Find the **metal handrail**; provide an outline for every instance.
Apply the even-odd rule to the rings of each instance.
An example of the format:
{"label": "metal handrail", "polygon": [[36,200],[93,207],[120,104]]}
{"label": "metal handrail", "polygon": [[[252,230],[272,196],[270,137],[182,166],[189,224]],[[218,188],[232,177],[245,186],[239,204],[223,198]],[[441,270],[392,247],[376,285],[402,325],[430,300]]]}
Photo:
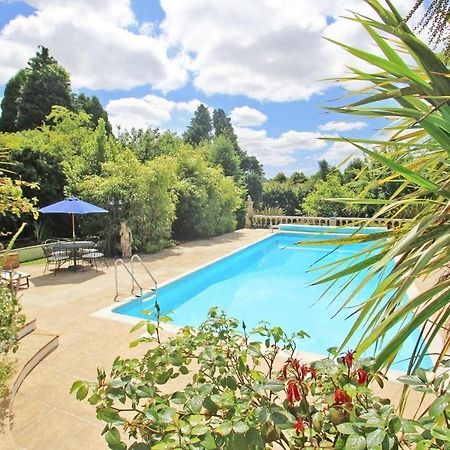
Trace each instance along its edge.
{"label": "metal handrail", "polygon": [[116,294],[114,300],[115,301],[116,301],[119,294],[118,281],[118,273],[117,269],[119,264],[122,264],[132,279],[132,289],[131,293],[134,293],[134,284],[135,284],[139,287],[140,291],[140,297],[142,300],[143,290],[143,289],[137,280],[135,279],[134,274],[132,271],[130,271],[123,260],[119,258],[115,261],[114,265],[115,271],[115,284]]}
{"label": "metal handrail", "polygon": [[[155,286],[154,291],[157,292],[158,286],[158,284],[156,280],[152,274],[148,269],[141,258],[138,254],[134,254],[130,259],[131,265],[132,280],[134,280],[134,261],[136,260],[141,263],[145,270],[152,280]],[[134,283],[132,286],[132,293],[134,290]],[[139,286],[138,282],[136,284]]]}

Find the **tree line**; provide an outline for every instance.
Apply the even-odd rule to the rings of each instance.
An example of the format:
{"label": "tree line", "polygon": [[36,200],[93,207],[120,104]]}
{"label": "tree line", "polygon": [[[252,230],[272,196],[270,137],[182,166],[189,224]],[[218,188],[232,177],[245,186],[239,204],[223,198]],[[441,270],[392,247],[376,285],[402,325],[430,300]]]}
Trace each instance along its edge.
{"label": "tree line", "polygon": [[[12,180],[26,183],[20,186],[26,198],[40,208],[68,195],[76,195],[99,204],[111,212],[107,216],[83,218],[80,222],[81,232],[87,235],[101,235],[108,253],[115,253],[119,221],[126,221],[133,230],[136,248],[147,251],[162,248],[173,239],[179,240],[213,236],[245,226],[245,199],[250,195],[257,211],[272,214],[323,216],[370,216],[377,211],[377,205],[363,205],[327,201],[331,198],[354,198],[364,192],[371,198],[389,198],[398,186],[395,180],[380,187],[379,181],[381,166],[361,159],[354,160],[342,172],[325,161],[319,161],[318,172],[310,177],[296,171],[289,177],[281,173],[270,179],[265,179],[262,165],[255,156],[249,155],[240,145],[230,119],[222,108],[211,111],[203,104],[199,105],[183,135],[151,128],[143,129],[119,130],[116,136],[112,134],[108,116],[97,98],[71,92],[70,75],[49,53],[48,49],[41,47],[27,66],[11,78],[6,85],[0,120],[0,148],[8,149],[8,157],[13,166]],[[70,227],[64,217],[42,217],[36,222],[30,215],[24,236],[34,240],[65,236]],[[14,232],[20,226],[18,217],[5,210],[0,217],[0,226],[6,234]]]}
{"label": "tree line", "polygon": [[[231,231],[242,225],[245,219],[244,200],[248,194],[257,197],[262,195],[263,173],[262,166],[257,159],[240,148],[229,118],[222,109],[214,110],[212,116],[204,105],[199,106],[183,136],[157,129],[133,129],[112,134],[108,117],[97,98],[71,92],[70,76],[49,53],[48,49],[41,47],[25,68],[21,70],[8,81],[2,103],[2,114],[0,120],[0,148],[5,149],[13,170],[11,178],[27,199],[39,208],[70,194],[98,204],[109,210],[110,214],[100,217],[85,217],[80,220],[81,233],[85,235],[100,235],[109,253],[115,253],[119,222],[126,221],[133,231],[137,250],[152,251],[164,247],[173,239],[186,239],[212,236]],[[25,231],[26,237],[36,240],[67,235],[68,224],[64,217],[41,216],[38,222],[29,214],[19,218],[5,209],[0,215],[0,228],[7,235],[15,231],[24,219],[30,224]]]}

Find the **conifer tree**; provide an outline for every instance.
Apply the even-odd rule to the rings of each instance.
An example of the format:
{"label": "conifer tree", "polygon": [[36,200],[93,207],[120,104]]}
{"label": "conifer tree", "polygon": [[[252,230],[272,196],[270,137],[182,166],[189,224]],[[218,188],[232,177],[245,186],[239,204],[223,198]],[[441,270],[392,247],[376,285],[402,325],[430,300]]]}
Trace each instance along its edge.
{"label": "conifer tree", "polygon": [[71,96],[70,78],[67,72],[49,53],[48,49],[41,46],[39,51],[36,54],[29,62],[29,74],[23,87],[21,95],[18,102],[18,111],[16,125],[17,130],[31,129],[41,125],[44,122],[45,118],[51,111],[52,106],[57,105],[63,106],[69,109],[72,107]]}
{"label": "conifer tree", "polygon": [[100,119],[103,119],[105,127],[107,134],[112,134],[112,127],[109,121],[108,114],[99,101],[98,97],[94,96],[88,96],[84,94],[74,95],[73,104],[76,111],[84,110],[84,111],[91,116],[91,123],[93,128],[97,127]]}
{"label": "conifer tree", "polygon": [[212,122],[210,113],[205,105],[201,104],[197,109],[186,131],[183,135],[185,142],[189,143],[194,146],[198,145],[204,141],[209,141],[211,138],[212,126]]}
{"label": "conifer tree", "polygon": [[0,132],[12,132],[16,131],[16,125],[18,110],[18,104],[28,73],[26,69],[22,69],[15,74],[7,83],[5,87],[4,96],[1,103]]}

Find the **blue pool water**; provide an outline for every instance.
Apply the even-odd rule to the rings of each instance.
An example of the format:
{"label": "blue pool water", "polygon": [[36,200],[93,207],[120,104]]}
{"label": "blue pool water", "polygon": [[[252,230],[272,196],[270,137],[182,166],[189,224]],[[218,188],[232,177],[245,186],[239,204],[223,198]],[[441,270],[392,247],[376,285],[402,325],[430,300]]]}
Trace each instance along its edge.
{"label": "blue pool water", "polygon": [[[325,289],[324,285],[314,286],[310,284],[320,276],[320,271],[307,272],[320,257],[325,257],[321,263],[330,262],[344,257],[361,249],[361,244],[343,247],[329,254],[334,247],[304,246],[294,245],[300,240],[323,240],[323,236],[306,233],[290,233],[280,232],[214,263],[185,276],[158,289],[158,300],[163,315],[169,313],[175,325],[186,325],[197,326],[204,320],[210,307],[217,306],[229,315],[244,321],[249,329],[255,326],[262,320],[281,326],[288,334],[299,330],[305,330],[311,337],[301,341],[299,348],[304,351],[325,355],[328,347],[340,345],[352,325],[353,318],[345,319],[352,310],[343,311],[333,318],[341,302],[330,303],[341,285],[332,287],[322,299],[318,301]],[[134,300],[115,308],[114,312],[143,318],[140,300]],[[406,344],[392,368],[399,370],[407,370],[407,358],[415,344],[418,334]],[[376,279],[355,297],[354,305],[365,299],[376,286]],[[143,302],[144,309],[152,309],[154,300],[150,298]],[[354,287],[365,274],[361,273],[353,283]],[[353,348],[351,342],[347,348]]]}

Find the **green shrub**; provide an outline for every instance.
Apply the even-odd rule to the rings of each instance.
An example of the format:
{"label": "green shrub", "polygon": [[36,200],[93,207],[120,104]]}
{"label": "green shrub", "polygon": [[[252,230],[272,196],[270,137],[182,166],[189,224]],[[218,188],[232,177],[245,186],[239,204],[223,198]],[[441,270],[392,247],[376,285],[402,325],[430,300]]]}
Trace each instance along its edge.
{"label": "green shrub", "polygon": [[3,356],[0,356],[0,399],[4,398],[8,394],[9,390],[9,381],[14,373],[14,364],[10,360]]}
{"label": "green shrub", "polygon": [[178,200],[176,212],[176,219],[173,225],[173,230],[175,238],[186,238],[209,237],[233,231],[236,226],[236,217],[235,213],[242,201],[242,193],[230,177],[225,177],[220,169],[210,166],[205,158],[193,149],[181,148],[177,156],[178,168],[178,182],[175,189]]}
{"label": "green shrub", "polygon": [[0,319],[0,354],[5,354],[11,351],[15,352],[18,346],[17,333],[22,327],[25,321],[25,317],[21,312],[22,308],[17,298],[5,284],[0,283],[0,312],[1,310]]}
{"label": "green shrub", "polygon": [[[445,426],[450,407],[449,378],[446,372],[439,378],[429,379],[426,371],[414,377],[406,377],[402,380],[423,392],[429,392],[437,396],[426,416],[416,422],[399,417],[390,401],[374,395],[368,384],[373,379],[382,381],[381,375],[372,371],[370,359],[357,361],[353,352],[305,365],[296,358],[296,342],[307,336],[302,331],[288,337],[281,328],[262,323],[248,335],[245,325],[241,328],[238,321],[227,317],[213,308],[205,322],[196,329],[186,326],[162,344],[159,337],[159,308],[156,304],[158,323],[143,322],[135,326],[134,331],[146,325],[149,337],[141,337],[130,344],[151,343],[151,347],[141,359],[116,358],[109,376],[102,370],[98,371],[97,382],[76,381],[71,388],[79,400],[87,398],[90,404],[95,406],[98,419],[105,423],[104,435],[110,449],[259,449],[273,448],[275,444],[284,449],[318,448],[353,449],[395,449],[417,443],[420,448],[444,448],[450,437],[450,431]],[[172,381],[181,377],[176,389]],[[284,359],[285,363],[280,368],[279,359]]]}

